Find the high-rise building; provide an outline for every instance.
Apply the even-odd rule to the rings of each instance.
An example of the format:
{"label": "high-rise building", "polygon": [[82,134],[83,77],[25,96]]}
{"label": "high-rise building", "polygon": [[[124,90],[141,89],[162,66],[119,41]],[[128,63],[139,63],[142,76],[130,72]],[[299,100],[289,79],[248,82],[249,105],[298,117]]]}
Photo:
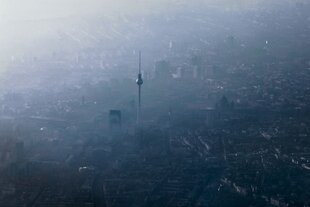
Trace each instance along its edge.
{"label": "high-rise building", "polygon": [[122,123],[121,116],[121,111],[119,110],[110,110],[109,113],[109,121],[110,129],[112,130],[117,129],[118,131],[121,127],[121,121]]}

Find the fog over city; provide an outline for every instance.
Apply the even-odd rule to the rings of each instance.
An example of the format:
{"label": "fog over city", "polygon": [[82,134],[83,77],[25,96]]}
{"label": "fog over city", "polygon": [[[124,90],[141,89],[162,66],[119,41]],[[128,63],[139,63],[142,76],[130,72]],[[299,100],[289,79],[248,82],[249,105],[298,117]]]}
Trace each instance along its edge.
{"label": "fog over city", "polygon": [[220,207],[233,206],[310,206],[310,176],[310,127],[310,2],[304,0],[84,0],[0,0],[0,206],[13,207],[75,206],[79,207],[164,206]]}

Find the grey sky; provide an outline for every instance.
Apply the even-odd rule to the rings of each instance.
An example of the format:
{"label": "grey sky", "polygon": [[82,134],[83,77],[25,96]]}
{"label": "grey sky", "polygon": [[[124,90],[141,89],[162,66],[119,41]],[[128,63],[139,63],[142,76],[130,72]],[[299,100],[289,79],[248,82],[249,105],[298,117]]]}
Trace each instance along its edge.
{"label": "grey sky", "polygon": [[153,10],[172,7],[176,4],[181,4],[185,2],[188,4],[192,4],[199,1],[200,3],[213,4],[225,7],[230,6],[243,8],[248,6],[252,6],[256,4],[255,2],[262,2],[266,0],[192,0],[188,1],[184,0],[0,0],[0,16],[5,19],[14,20],[53,18],[75,15],[95,15],[99,13],[118,12],[146,12],[149,10]]}
{"label": "grey sky", "polygon": [[101,13],[122,11],[142,11],[145,9],[149,9],[167,5],[170,2],[166,0],[99,0],[0,0],[0,15],[6,19],[28,19],[51,18],[60,17],[74,15],[87,15]]}

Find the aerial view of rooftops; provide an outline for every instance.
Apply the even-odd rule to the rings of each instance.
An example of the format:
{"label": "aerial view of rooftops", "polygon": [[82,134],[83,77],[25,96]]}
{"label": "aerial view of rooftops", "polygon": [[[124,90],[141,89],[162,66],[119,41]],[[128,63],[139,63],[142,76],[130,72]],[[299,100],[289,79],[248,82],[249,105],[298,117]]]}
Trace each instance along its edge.
{"label": "aerial view of rooftops", "polygon": [[305,0],[26,0],[0,0],[0,207],[310,207],[310,0]]}

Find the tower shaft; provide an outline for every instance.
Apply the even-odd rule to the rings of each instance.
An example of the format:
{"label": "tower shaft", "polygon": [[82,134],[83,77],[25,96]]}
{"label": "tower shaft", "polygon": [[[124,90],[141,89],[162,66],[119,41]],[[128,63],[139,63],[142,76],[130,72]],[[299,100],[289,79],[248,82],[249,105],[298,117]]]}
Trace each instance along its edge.
{"label": "tower shaft", "polygon": [[139,85],[138,88],[138,104],[137,117],[137,121],[139,124],[140,120],[141,106],[141,85]]}
{"label": "tower shaft", "polygon": [[[138,94],[139,98],[138,102],[139,100],[139,107],[138,105],[139,109],[138,107],[139,114],[140,116],[141,104],[141,90],[142,82],[140,85],[138,82],[138,91],[139,89]],[[141,51],[139,51],[139,70],[138,79],[141,80],[142,80],[141,67]]]}
{"label": "tower shaft", "polygon": [[141,51],[139,51],[139,68],[138,77],[136,81],[136,82],[138,86],[138,101],[137,116],[137,123],[139,124],[141,116],[141,87],[143,83],[143,81],[141,71]]}

